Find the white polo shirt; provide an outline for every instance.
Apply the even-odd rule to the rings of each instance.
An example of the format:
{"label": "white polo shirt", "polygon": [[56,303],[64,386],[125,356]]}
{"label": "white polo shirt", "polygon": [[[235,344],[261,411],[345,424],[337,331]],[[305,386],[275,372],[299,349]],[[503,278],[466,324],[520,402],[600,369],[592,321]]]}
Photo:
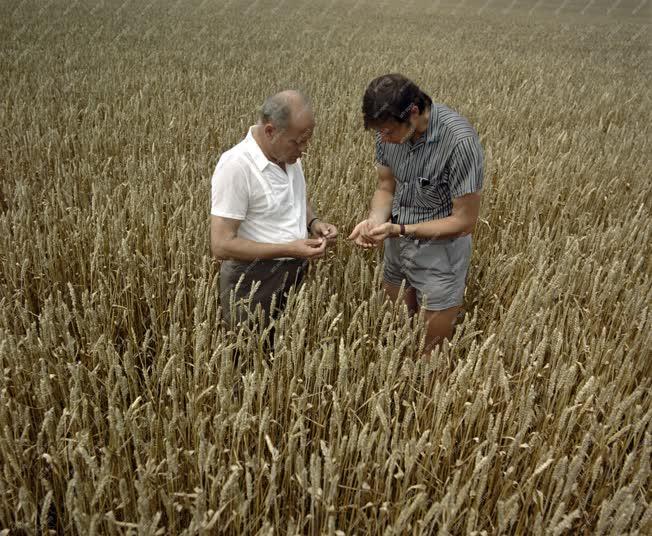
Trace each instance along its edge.
{"label": "white polo shirt", "polygon": [[238,232],[239,237],[258,242],[279,244],[307,238],[306,205],[306,186],[300,160],[293,164],[286,164],[285,171],[276,164],[268,160],[253,137],[251,126],[245,139],[226,152],[220,157],[212,177],[212,192],[211,215],[242,220]]}

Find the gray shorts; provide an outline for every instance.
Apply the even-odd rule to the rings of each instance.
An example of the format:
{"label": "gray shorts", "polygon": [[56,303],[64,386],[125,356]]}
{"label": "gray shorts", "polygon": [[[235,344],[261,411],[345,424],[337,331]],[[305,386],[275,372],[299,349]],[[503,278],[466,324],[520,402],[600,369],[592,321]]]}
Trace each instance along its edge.
{"label": "gray shorts", "polygon": [[416,240],[405,237],[387,238],[384,242],[384,278],[386,282],[399,287],[405,279],[407,289],[411,287],[415,289],[419,306],[432,311],[438,311],[462,305],[466,278],[471,255],[471,234],[460,238],[433,240]]}
{"label": "gray shorts", "polygon": [[[229,327],[233,323],[238,324],[248,319],[250,312],[254,312],[259,303],[265,316],[265,323],[276,316],[284,309],[287,294],[293,285],[301,286],[307,266],[307,261],[300,259],[274,259],[272,260],[260,260],[252,262],[234,261],[228,260],[221,263],[219,283],[220,283],[220,302],[222,306],[224,320]],[[260,284],[249,300],[251,291],[258,281]],[[276,302],[275,307],[271,310],[272,301]]]}

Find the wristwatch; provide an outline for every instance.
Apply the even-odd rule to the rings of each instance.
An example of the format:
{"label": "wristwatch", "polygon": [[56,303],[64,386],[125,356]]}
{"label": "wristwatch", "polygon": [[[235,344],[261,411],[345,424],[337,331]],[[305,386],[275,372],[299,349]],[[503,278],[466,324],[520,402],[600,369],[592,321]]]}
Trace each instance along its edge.
{"label": "wristwatch", "polygon": [[400,226],[399,237],[405,237],[406,235],[406,229],[405,224],[399,224]]}
{"label": "wristwatch", "polygon": [[313,223],[319,219],[318,217],[313,217],[315,218],[311,219],[307,226],[308,233],[311,233],[311,227]]}

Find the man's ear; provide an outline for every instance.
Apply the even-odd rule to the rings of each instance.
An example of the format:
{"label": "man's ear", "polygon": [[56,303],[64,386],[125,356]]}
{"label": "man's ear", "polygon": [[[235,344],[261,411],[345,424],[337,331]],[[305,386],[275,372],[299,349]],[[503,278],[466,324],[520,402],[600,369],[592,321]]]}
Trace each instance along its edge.
{"label": "man's ear", "polygon": [[271,139],[274,135],[276,132],[276,128],[270,123],[266,123],[263,130],[266,136]]}

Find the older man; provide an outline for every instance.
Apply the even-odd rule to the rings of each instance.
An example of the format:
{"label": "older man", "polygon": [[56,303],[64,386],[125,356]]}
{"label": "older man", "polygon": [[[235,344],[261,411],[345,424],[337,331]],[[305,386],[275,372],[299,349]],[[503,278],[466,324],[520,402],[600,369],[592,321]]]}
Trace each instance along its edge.
{"label": "older man", "polygon": [[363,97],[363,114],[365,127],[376,130],[376,159],[378,174],[378,186],[372,200],[369,216],[355,227],[350,237],[356,244],[367,248],[377,246],[384,241],[384,288],[390,297],[396,301],[403,281],[406,287],[404,299],[409,309],[414,312],[419,305],[425,309],[427,326],[426,349],[430,350],[444,339],[451,337],[455,320],[462,306],[467,271],[471,255],[471,233],[478,219],[483,179],[483,153],[477,133],[466,119],[442,104],[437,104],[412,81],[399,74],[379,76],[370,83]]}
{"label": "older man", "polygon": [[[305,181],[300,159],[307,147],[315,125],[312,109],[305,96],[296,91],[287,90],[268,98],[262,106],[258,124],[251,127],[245,139],[223,154],[219,160],[212,178],[211,234],[211,250],[214,257],[223,261],[220,270],[220,289],[222,306],[227,324],[242,320],[247,306],[253,311],[259,303],[267,319],[272,318],[283,307],[285,295],[292,286],[302,281],[307,261],[323,257],[327,243],[337,236],[337,227],[320,220],[315,216],[307,199]],[[237,312],[231,310],[231,303],[239,303]],[[253,288],[252,302],[247,301]],[[273,301],[277,306],[271,310]]]}

